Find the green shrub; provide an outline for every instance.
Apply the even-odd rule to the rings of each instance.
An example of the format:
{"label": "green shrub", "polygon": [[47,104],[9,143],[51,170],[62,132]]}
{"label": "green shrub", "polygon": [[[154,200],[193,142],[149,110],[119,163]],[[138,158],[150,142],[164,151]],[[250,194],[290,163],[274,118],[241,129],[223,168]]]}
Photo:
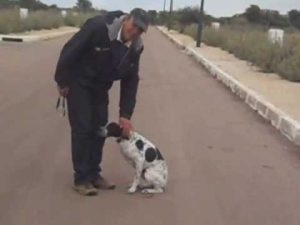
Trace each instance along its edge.
{"label": "green shrub", "polygon": [[283,58],[283,60],[277,65],[277,69],[278,73],[282,75],[285,78],[292,81],[299,82],[300,82],[300,34],[297,38],[292,35],[287,38],[288,40],[288,46],[286,51],[288,56]]}

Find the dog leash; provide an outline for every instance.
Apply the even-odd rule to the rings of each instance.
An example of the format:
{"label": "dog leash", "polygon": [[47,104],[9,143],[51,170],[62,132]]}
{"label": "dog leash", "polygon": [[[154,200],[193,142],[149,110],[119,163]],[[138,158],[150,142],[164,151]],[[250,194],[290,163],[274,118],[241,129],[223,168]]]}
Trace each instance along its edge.
{"label": "dog leash", "polygon": [[66,97],[59,96],[57,100],[56,109],[60,114],[63,117],[65,117],[66,113]]}

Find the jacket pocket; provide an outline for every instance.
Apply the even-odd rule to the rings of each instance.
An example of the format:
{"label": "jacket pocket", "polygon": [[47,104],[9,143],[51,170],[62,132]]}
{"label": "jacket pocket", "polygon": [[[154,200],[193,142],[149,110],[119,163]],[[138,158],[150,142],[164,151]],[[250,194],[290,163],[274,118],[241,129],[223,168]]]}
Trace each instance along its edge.
{"label": "jacket pocket", "polygon": [[98,72],[99,72],[106,69],[104,68],[106,67],[110,64],[111,58],[111,51],[109,47],[101,47],[95,46],[93,50],[93,54],[92,55],[93,59],[90,60],[92,60],[94,65]]}
{"label": "jacket pocket", "polygon": [[110,48],[102,47],[103,48],[99,47],[95,47],[94,50],[94,54],[93,54],[95,58],[94,59],[95,63],[101,67],[102,66],[106,66],[109,62],[110,64],[111,57],[111,53]]}

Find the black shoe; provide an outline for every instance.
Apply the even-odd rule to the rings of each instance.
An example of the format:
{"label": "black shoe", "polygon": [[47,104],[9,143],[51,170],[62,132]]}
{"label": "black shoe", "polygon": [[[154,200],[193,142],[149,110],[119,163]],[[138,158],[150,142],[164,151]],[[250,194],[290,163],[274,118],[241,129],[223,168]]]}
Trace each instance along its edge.
{"label": "black shoe", "polygon": [[80,195],[89,196],[94,196],[98,194],[98,190],[90,183],[85,183],[83,184],[75,184],[74,186],[74,190],[80,194]]}

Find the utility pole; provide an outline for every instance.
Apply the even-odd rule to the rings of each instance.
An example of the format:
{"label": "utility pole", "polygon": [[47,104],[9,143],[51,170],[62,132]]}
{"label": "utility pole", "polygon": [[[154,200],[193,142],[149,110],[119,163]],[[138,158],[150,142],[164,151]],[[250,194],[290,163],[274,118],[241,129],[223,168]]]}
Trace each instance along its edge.
{"label": "utility pole", "polygon": [[173,4],[173,0],[170,0],[170,9],[169,13],[168,26],[168,30],[172,29],[171,28],[172,20]]}
{"label": "utility pole", "polygon": [[198,25],[197,37],[197,41],[196,46],[199,47],[201,46],[202,36],[203,28],[204,12],[204,0],[201,0],[200,12],[199,16]]}
{"label": "utility pole", "polygon": [[163,10],[164,14],[166,10],[166,1],[168,0],[164,0]]}

